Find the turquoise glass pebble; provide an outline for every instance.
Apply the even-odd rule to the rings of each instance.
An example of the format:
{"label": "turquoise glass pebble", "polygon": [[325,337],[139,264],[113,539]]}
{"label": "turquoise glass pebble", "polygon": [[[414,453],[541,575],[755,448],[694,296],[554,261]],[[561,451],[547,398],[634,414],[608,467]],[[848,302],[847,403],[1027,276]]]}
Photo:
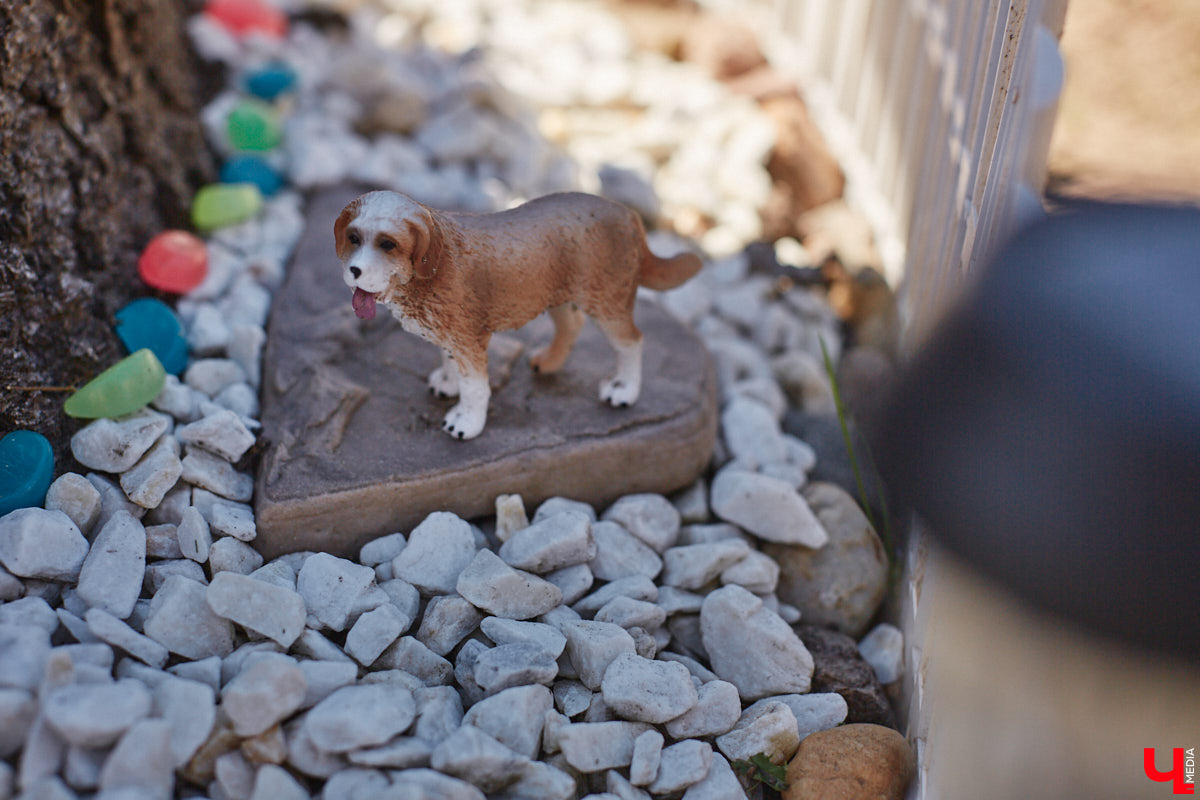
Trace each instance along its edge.
{"label": "turquoise glass pebble", "polygon": [[220,181],[227,184],[248,183],[256,185],[264,196],[271,196],[277,193],[283,185],[283,177],[267,161],[257,156],[250,155],[234,156],[223,165],[220,174]]}
{"label": "turquoise glass pebble", "polygon": [[297,80],[296,72],[286,64],[278,63],[273,63],[253,71],[246,76],[245,83],[247,91],[254,95],[267,101],[272,101],[281,95],[293,89]]}
{"label": "turquoise glass pebble", "polygon": [[233,108],[227,119],[227,132],[230,144],[235,151],[268,151],[278,146],[282,139],[282,132],[277,112],[272,106],[259,100],[244,100]]}
{"label": "turquoise glass pebble", "polygon": [[251,183],[237,184],[210,184],[203,187],[194,195],[191,212],[192,222],[196,228],[202,231],[208,231],[246,221],[257,214],[263,208],[263,196],[257,185]]}
{"label": "turquoise glass pebble", "polygon": [[188,348],[179,319],[168,305],[154,298],[142,298],[127,305],[116,314],[117,323],[116,332],[130,354],[144,348],[150,349],[159,360],[167,373],[179,375],[187,365]]}
{"label": "turquoise glass pebble", "polygon": [[166,373],[162,365],[150,349],[144,347],[103,372],[69,397],[64,404],[64,411],[68,416],[90,419],[106,417],[113,418],[132,413],[143,407],[158,396],[164,386]]}
{"label": "turquoise glass pebble", "polygon": [[49,441],[43,435],[27,430],[19,430],[8,433],[0,441],[0,517],[19,508],[42,506],[54,472],[54,455]]}

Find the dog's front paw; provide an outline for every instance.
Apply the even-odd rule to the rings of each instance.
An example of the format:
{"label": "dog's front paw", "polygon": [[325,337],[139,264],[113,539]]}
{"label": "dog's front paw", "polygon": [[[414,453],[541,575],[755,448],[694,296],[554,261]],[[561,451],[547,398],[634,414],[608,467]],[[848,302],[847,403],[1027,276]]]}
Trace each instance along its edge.
{"label": "dog's front paw", "polygon": [[486,406],[481,409],[466,407],[465,403],[461,402],[456,405],[445,415],[442,426],[443,430],[453,437],[459,439],[472,439],[479,435],[484,429],[486,418]]}
{"label": "dog's front paw", "polygon": [[439,367],[430,374],[428,381],[430,392],[441,398],[456,397],[459,393],[459,389],[457,377],[452,371]]}
{"label": "dog's front paw", "polygon": [[639,397],[640,391],[640,381],[621,380],[618,376],[601,381],[599,394],[601,400],[614,407],[623,408],[633,405]]}

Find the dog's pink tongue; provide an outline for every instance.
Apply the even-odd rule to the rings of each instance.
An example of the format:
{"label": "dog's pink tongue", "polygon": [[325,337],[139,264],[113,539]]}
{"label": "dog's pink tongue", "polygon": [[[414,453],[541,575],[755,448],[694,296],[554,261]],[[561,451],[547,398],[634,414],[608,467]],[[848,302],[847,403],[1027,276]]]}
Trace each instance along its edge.
{"label": "dog's pink tongue", "polygon": [[376,295],[365,291],[361,289],[356,288],[353,295],[352,304],[358,318],[366,320],[373,319],[376,313]]}

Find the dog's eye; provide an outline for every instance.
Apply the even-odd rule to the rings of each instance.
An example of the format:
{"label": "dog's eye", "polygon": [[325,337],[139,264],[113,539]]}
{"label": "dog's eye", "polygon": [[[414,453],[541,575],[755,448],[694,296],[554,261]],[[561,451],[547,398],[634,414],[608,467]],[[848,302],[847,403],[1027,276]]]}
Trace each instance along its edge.
{"label": "dog's eye", "polygon": [[351,233],[347,234],[347,239],[350,244],[354,246],[360,245],[362,241],[360,236],[356,233]]}
{"label": "dog's eye", "polygon": [[396,244],[389,240],[383,240],[378,245],[380,249],[386,252],[389,252],[396,248]]}

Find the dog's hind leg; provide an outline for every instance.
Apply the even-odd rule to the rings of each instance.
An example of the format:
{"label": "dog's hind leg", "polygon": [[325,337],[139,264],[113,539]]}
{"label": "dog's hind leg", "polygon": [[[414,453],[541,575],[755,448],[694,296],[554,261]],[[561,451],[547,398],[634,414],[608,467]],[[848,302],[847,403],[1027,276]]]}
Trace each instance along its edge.
{"label": "dog's hind leg", "polygon": [[642,373],[642,360],[643,338],[630,315],[619,319],[595,320],[617,353],[617,366],[615,375],[600,382],[599,398],[615,407],[626,407],[635,403],[639,396]]}
{"label": "dog's hind leg", "polygon": [[431,373],[428,379],[430,392],[441,398],[456,397],[459,393],[459,371],[453,355],[449,350],[442,349],[442,365]]}
{"label": "dog's hind leg", "polygon": [[533,370],[539,373],[554,373],[562,367],[574,344],[585,322],[585,315],[573,302],[551,307],[548,311],[555,327],[554,337],[549,344],[531,356],[530,363]]}
{"label": "dog's hind leg", "polygon": [[487,366],[487,347],[488,335],[468,348],[459,347],[454,350],[458,371],[459,402],[445,415],[442,427],[452,437],[460,439],[471,439],[479,435],[484,429],[490,395]]}

